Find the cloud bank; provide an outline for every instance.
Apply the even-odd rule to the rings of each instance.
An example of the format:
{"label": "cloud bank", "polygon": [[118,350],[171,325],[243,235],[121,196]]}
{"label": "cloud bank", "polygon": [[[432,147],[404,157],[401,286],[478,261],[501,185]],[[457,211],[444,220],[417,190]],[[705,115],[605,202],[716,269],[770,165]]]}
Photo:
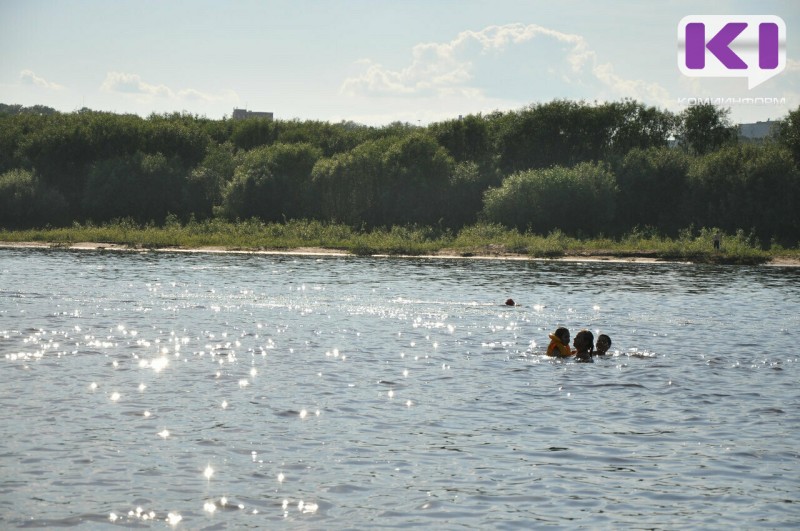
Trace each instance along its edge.
{"label": "cloud bank", "polygon": [[211,94],[191,88],[176,90],[162,84],[153,84],[143,81],[138,74],[119,72],[108,72],[100,88],[104,92],[135,96],[146,99],[155,98],[161,98],[181,100],[213,102],[222,101],[238,101],[238,95],[233,91],[225,91],[219,94]]}
{"label": "cloud bank", "polygon": [[61,90],[65,88],[62,85],[49,81],[37,75],[32,71],[27,69],[20,72],[20,81],[24,84],[38,87],[50,90]]}
{"label": "cloud bank", "polygon": [[479,31],[464,31],[448,42],[421,43],[412,47],[410,63],[399,68],[387,67],[371,59],[364,59],[358,62],[361,73],[344,80],[340,87],[341,94],[357,97],[425,97],[479,99],[485,98],[526,101],[559,97],[580,97],[601,94],[610,99],[628,97],[664,105],[670,98],[667,90],[656,83],[625,78],[616,73],[611,63],[601,61],[586,39],[580,35],[562,32],[534,24],[509,24],[501,26],[489,26]]}

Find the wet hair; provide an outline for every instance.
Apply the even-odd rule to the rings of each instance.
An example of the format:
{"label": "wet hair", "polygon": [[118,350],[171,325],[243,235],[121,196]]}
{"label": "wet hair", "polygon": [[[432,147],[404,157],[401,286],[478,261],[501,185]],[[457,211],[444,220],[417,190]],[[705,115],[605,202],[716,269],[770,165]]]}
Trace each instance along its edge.
{"label": "wet hair", "polygon": [[604,334],[600,334],[597,339],[597,344],[598,344],[602,341],[606,342],[609,348],[610,348],[612,343],[611,339],[608,335]]}
{"label": "wet hair", "polygon": [[576,343],[581,343],[588,346],[588,350],[590,354],[594,352],[594,337],[592,333],[588,330],[581,330],[576,334],[575,339]]}
{"label": "wet hair", "polygon": [[505,305],[510,306],[514,306],[516,305],[514,300],[510,298],[505,301]]}
{"label": "wet hair", "polygon": [[560,327],[555,330],[554,335],[558,337],[563,340],[564,335],[570,336],[569,335],[569,330],[564,327]]}

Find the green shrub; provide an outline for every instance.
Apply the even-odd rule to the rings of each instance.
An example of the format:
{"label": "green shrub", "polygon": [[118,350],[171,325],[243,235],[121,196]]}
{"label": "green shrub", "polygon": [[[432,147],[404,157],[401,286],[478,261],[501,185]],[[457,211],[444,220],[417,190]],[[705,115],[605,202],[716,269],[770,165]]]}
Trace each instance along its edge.
{"label": "green shrub", "polygon": [[12,228],[43,226],[47,224],[60,224],[67,223],[69,218],[68,207],[66,200],[57,190],[42,183],[33,172],[21,169],[15,169],[0,175],[0,226]]}
{"label": "green shrub", "polygon": [[616,188],[614,176],[605,164],[582,163],[570,168],[557,166],[546,169],[524,171],[506,178],[499,188],[489,190],[485,195],[483,214],[486,220],[522,230],[528,229],[538,234],[546,234],[558,229],[568,234],[595,234],[606,230],[613,218],[616,198]]}

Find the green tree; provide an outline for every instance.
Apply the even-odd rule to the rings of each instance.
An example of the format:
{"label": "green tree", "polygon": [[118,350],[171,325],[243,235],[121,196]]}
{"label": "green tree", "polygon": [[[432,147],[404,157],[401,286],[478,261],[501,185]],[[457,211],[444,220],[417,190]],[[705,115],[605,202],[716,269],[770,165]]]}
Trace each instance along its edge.
{"label": "green tree", "polygon": [[636,226],[649,226],[656,227],[665,232],[674,233],[692,222],[681,217],[681,206],[684,196],[690,160],[684,152],[668,148],[652,148],[647,150],[634,149],[625,156],[616,174],[619,191],[617,214],[617,227],[622,232],[627,231]]}
{"label": "green tree", "polygon": [[350,151],[319,161],[313,172],[314,188],[320,198],[320,217],[352,224],[366,223],[370,227],[412,223],[435,224],[447,216],[446,195],[454,163],[449,154],[428,135],[420,132],[397,138],[390,137],[365,142]]}
{"label": "green tree", "polygon": [[67,223],[69,220],[66,200],[59,192],[45,185],[30,170],[16,169],[3,173],[0,177],[0,226],[7,228],[26,228],[50,224],[59,225]]}
{"label": "green tree", "polygon": [[463,118],[432,124],[429,129],[439,144],[444,147],[455,160],[460,163],[469,161],[488,166],[491,161],[491,142],[488,121],[479,115],[470,115]]}
{"label": "green tree", "polygon": [[50,107],[39,105],[35,105],[31,107],[25,107],[19,104],[9,105],[0,103],[0,114],[17,115],[50,115],[59,113],[56,110]]}
{"label": "green tree", "polygon": [[756,234],[765,244],[773,236],[785,242],[796,243],[800,237],[800,218],[796,207],[800,199],[800,176],[789,151],[785,148],[772,145],[744,145],[740,146],[729,146],[694,160],[688,174],[688,192],[683,206],[685,219],[692,220],[697,226],[715,226],[732,233],[739,229],[754,230]]}
{"label": "green tree", "polygon": [[324,157],[330,157],[336,154],[349,151],[367,139],[370,134],[370,128],[353,124],[342,123],[334,124],[318,121],[305,121],[294,120],[290,121],[283,121],[275,123],[276,133],[276,142],[287,143],[307,143],[320,149]]}
{"label": "green tree", "polygon": [[606,106],[590,106],[583,102],[558,100],[543,104],[534,105],[517,112],[511,112],[504,115],[492,115],[490,119],[492,135],[494,140],[498,167],[501,173],[508,174],[523,170],[548,167],[554,165],[570,166],[580,162],[602,160],[610,149],[612,133],[619,120],[614,115],[613,108]]}
{"label": "green tree", "polygon": [[271,120],[263,118],[253,118],[255,119],[237,120],[233,120],[232,124],[231,140],[238,149],[245,150],[251,150],[257,147],[269,145],[275,142],[277,136],[276,127],[276,123]]}
{"label": "green tree", "polygon": [[210,138],[198,120],[190,115],[175,113],[171,115],[151,115],[147,121],[147,126],[144,130],[144,152],[149,153],[160,153],[169,158],[177,156],[185,167],[194,167],[204,158]]}
{"label": "green tree", "polygon": [[129,156],[142,148],[142,119],[135,116],[127,115],[120,116],[111,114],[88,111],[79,113],[50,115],[36,121],[38,126],[25,137],[18,147],[19,157],[27,167],[33,168],[46,185],[59,191],[73,207],[73,216],[80,215],[77,207],[80,203],[90,168],[95,161]]}
{"label": "green tree", "polygon": [[678,116],[676,137],[679,144],[689,153],[702,155],[719,149],[726,145],[736,143],[737,133],[729,118],[730,110],[717,107],[712,104],[691,105]]}
{"label": "green tree", "polygon": [[316,207],[311,205],[311,171],[321,155],[320,150],[306,143],[294,144],[278,144],[264,146],[245,152],[239,157],[232,181],[227,185],[219,212],[230,219],[258,217],[266,221],[277,221],[307,217]]}
{"label": "green tree", "polygon": [[187,182],[187,211],[194,214],[201,219],[213,216],[213,208],[222,204],[224,189],[233,178],[236,166],[233,146],[230,142],[223,144],[210,144],[207,149],[206,155],[202,162],[190,172]]}
{"label": "green tree", "polygon": [[79,201],[85,183],[86,169],[94,158],[88,138],[88,131],[84,124],[88,120],[69,115],[53,115],[39,128],[27,135],[19,149],[21,157],[26,161],[26,167],[33,168],[45,184],[59,191],[73,205]]}
{"label": "green tree", "polygon": [[83,208],[86,217],[98,222],[128,217],[142,223],[151,222],[162,223],[170,213],[185,216],[185,172],[178,157],[168,158],[161,154],[147,154],[138,152],[131,156],[117,157],[96,162],[91,168],[83,196]]}
{"label": "green tree", "polygon": [[459,229],[466,225],[475,224],[478,220],[478,215],[483,206],[483,194],[491,187],[499,184],[494,172],[483,170],[476,162],[467,161],[455,164],[450,180],[448,189],[443,198],[443,204],[445,208],[444,224],[453,229]]}
{"label": "green tree", "polygon": [[788,114],[778,125],[778,136],[780,143],[790,150],[794,158],[795,164],[800,168],[800,105],[798,108]]}
{"label": "green tree", "polygon": [[560,166],[519,172],[503,180],[501,186],[490,190],[485,194],[483,215],[486,220],[522,230],[529,229],[540,234],[546,234],[557,229],[572,235],[589,235],[601,233],[609,227],[614,216],[617,190],[614,175],[604,163],[581,163],[569,168]]}
{"label": "green tree", "polygon": [[447,189],[454,162],[445,149],[438,145],[434,139],[424,133],[416,133],[395,141],[388,149],[383,157],[384,173],[378,189],[378,201],[382,216],[381,224],[408,224],[412,223],[435,224],[445,216],[442,207],[442,198]]}
{"label": "green tree", "polygon": [[633,149],[642,149],[668,147],[670,137],[674,135],[678,119],[670,112],[660,110],[654,107],[647,107],[632,100],[624,100],[620,102],[612,102],[604,105],[610,115],[609,122],[613,124],[610,131],[610,147],[613,154],[620,156],[624,156]]}
{"label": "green tree", "polygon": [[383,139],[364,142],[349,152],[337,154],[330,158],[320,159],[312,170],[313,188],[319,200],[318,214],[322,219],[344,223],[356,226],[363,223],[369,226],[376,226],[382,222],[383,216],[379,201],[379,186],[385,173],[384,162],[384,155],[391,144],[390,140]]}
{"label": "green tree", "polygon": [[0,173],[17,168],[30,168],[32,163],[21,148],[29,143],[29,137],[36,134],[45,127],[49,118],[37,115],[27,114],[10,114],[0,114]]}

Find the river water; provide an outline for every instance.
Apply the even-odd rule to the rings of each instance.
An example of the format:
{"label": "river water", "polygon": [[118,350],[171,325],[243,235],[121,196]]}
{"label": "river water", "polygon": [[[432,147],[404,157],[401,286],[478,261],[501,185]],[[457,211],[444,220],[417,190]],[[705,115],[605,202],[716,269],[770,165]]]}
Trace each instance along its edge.
{"label": "river water", "polygon": [[[0,269],[0,528],[34,527],[224,529],[259,528],[322,529],[426,528],[447,529],[609,528],[662,529],[797,528],[800,523],[800,268],[663,264],[281,256],[269,255],[78,252],[39,250],[1,250]],[[543,357],[548,333],[560,326],[611,335],[613,355],[584,364]],[[512,296],[520,306],[502,306]]]}

